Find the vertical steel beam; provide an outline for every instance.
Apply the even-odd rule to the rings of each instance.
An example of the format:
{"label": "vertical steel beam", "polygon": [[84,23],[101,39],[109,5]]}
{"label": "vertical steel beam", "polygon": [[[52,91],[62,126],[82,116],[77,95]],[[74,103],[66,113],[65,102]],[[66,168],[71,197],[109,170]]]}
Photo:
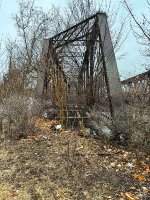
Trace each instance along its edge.
{"label": "vertical steel beam", "polygon": [[44,89],[45,76],[46,72],[47,63],[47,59],[49,48],[49,40],[44,40],[43,45],[43,47],[40,60],[40,64],[37,75],[37,84],[36,88],[35,93],[36,98],[41,98],[43,97]]}
{"label": "vertical steel beam", "polygon": [[109,100],[110,105],[110,109],[114,124],[116,135],[123,133],[126,133],[127,129],[127,126],[125,113],[123,107],[123,100],[121,84],[118,71],[117,66],[115,55],[111,38],[108,24],[107,20],[107,16],[105,13],[102,13],[98,14],[98,22],[100,38],[101,46],[102,49],[103,63],[105,74],[106,84]]}

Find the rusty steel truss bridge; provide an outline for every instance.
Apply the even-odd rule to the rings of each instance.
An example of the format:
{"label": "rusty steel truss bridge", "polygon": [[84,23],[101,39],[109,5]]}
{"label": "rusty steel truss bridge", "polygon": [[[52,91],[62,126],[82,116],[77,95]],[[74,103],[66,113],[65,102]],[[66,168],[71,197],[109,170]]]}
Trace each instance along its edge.
{"label": "rusty steel truss bridge", "polygon": [[38,74],[36,92],[36,96],[39,97],[51,98],[55,102],[61,101],[61,105],[71,105],[90,107],[95,104],[100,106],[105,112],[109,113],[112,118],[112,122],[116,132],[119,133],[125,133],[127,129],[126,118],[123,107],[123,100],[121,84],[118,72],[116,60],[106,14],[99,12],[94,15],[71,27],[57,34],[50,38],[44,40],[43,48],[40,61],[41,62]]}

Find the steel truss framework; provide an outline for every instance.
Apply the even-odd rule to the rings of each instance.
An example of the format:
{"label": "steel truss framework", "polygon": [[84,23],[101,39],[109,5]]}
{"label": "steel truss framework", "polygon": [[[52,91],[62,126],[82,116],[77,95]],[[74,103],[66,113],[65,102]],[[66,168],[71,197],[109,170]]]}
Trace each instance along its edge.
{"label": "steel truss framework", "polygon": [[[123,108],[123,100],[122,93],[121,84],[118,72],[117,67],[115,56],[108,25],[107,20],[107,15],[104,13],[96,13],[96,14],[52,37],[53,38],[45,39],[44,42],[43,49],[41,57],[42,62],[41,66],[39,70],[37,83],[36,94],[38,96],[42,96],[45,88],[52,87],[49,83],[52,83],[52,73],[58,85],[60,76],[62,76],[66,84],[67,98],[68,102],[73,101],[77,101],[74,103],[83,104],[89,106],[93,105],[94,103],[98,103],[101,105],[107,104],[117,132],[120,133],[125,132],[126,128],[125,116]],[[46,89],[46,93],[48,93],[49,89]]]}
{"label": "steel truss framework", "polygon": [[150,103],[150,69],[149,71],[137,75],[122,81],[121,84],[122,84],[123,92],[125,97],[130,99],[130,94],[134,95],[133,98],[130,103],[134,103],[134,101],[139,100],[143,103]]}

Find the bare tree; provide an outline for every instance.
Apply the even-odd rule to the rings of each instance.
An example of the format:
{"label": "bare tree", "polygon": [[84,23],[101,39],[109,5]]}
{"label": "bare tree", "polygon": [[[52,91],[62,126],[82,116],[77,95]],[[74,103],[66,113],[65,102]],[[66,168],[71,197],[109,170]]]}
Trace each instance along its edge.
{"label": "bare tree", "polygon": [[41,39],[45,36],[46,28],[45,24],[48,19],[45,13],[40,9],[35,7],[34,5],[34,1],[26,1],[23,0],[19,1],[19,12],[13,16],[13,17],[18,34],[19,46],[21,43],[20,53],[25,61],[26,61],[29,70],[33,70],[31,69],[36,68],[37,61],[39,57],[40,52],[39,45],[39,39],[41,43]]}
{"label": "bare tree", "polygon": [[[128,12],[131,18],[131,28],[138,42],[142,47],[142,54],[147,57],[149,57],[150,55],[150,20],[149,16],[144,13],[141,14],[141,18],[142,19],[138,20],[136,14],[135,16],[134,12],[129,4],[127,0],[123,0],[124,5]],[[147,8],[148,14],[150,11],[150,2],[147,0]]]}
{"label": "bare tree", "polygon": [[[13,20],[15,24],[18,35],[17,39],[13,40],[12,39],[8,39],[6,43],[7,59],[7,64],[9,69],[6,75],[5,76],[5,84],[7,81],[7,86],[9,82],[15,82],[15,76],[11,76],[16,72],[18,76],[18,72],[22,74],[21,79],[22,76],[22,81],[19,81],[26,90],[28,86],[33,87],[35,87],[37,72],[40,62],[39,63],[40,57],[40,55],[42,47],[43,38],[46,37],[47,32],[48,28],[48,21],[50,21],[49,15],[42,10],[34,5],[34,0],[32,1],[21,0],[18,2],[19,10],[16,14],[13,14]],[[15,89],[9,91],[17,91],[15,87],[13,88]],[[17,80],[15,85],[19,84]]]}

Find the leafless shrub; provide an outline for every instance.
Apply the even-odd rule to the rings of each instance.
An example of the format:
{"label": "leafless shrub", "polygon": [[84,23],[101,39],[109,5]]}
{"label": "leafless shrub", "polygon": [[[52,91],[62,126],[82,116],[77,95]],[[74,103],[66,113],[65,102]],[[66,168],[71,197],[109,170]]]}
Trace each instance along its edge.
{"label": "leafless shrub", "polygon": [[131,84],[127,86],[126,91],[124,91],[125,105],[126,112],[127,114],[128,122],[130,129],[131,133],[131,138],[132,142],[137,144],[144,145],[148,145],[150,141],[149,139],[150,127],[150,113],[149,94],[149,80],[144,80],[146,81],[137,81],[137,84]]}
{"label": "leafless shrub", "polygon": [[13,136],[14,133],[19,134],[25,135],[27,130],[31,124],[29,112],[28,104],[28,100],[27,98],[23,96],[16,95],[8,98],[3,99],[2,116],[3,114],[4,122],[4,130],[8,136]]}

